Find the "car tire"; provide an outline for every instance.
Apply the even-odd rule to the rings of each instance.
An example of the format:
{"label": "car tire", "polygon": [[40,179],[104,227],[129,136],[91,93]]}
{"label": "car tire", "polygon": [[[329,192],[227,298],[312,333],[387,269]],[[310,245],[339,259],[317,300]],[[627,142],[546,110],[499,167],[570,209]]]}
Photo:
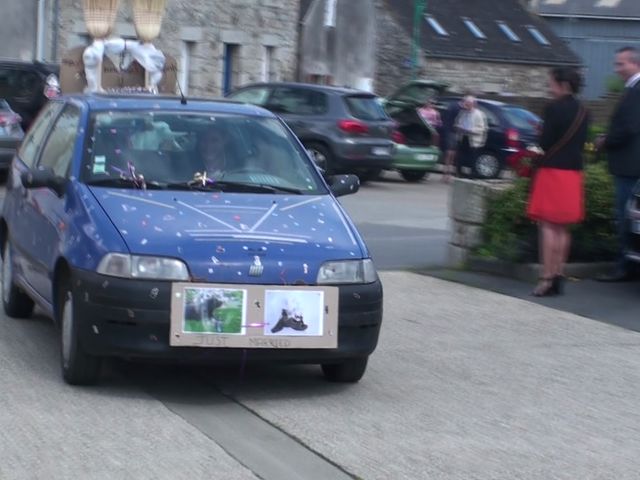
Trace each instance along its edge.
{"label": "car tire", "polygon": [[99,379],[102,361],[100,357],[90,355],[85,352],[80,341],[77,320],[77,308],[69,279],[63,279],[58,288],[58,322],[60,329],[61,363],[62,376],[66,383],[73,385],[86,385],[95,384]]}
{"label": "car tire", "polygon": [[319,168],[323,170],[325,175],[333,174],[333,157],[332,153],[328,147],[321,143],[314,142],[311,142],[303,144],[307,150],[311,155],[314,162]]}
{"label": "car tire", "polygon": [[346,360],[340,363],[322,364],[322,370],[325,377],[328,381],[338,383],[357,383],[363,376],[366,370],[368,361],[368,356],[363,357],[359,357]]}
{"label": "car tire", "polygon": [[361,183],[364,183],[374,181],[380,178],[382,172],[382,168],[373,168],[361,171],[357,174],[359,178]]}
{"label": "car tire", "polygon": [[475,178],[486,179],[491,179],[498,178],[502,171],[502,166],[500,161],[494,152],[490,151],[483,151],[476,157],[473,163],[473,173]]}
{"label": "car tire", "polygon": [[399,170],[400,173],[404,180],[408,182],[419,182],[428,177],[428,172],[424,171],[408,170]]}
{"label": "car tire", "polygon": [[15,283],[13,273],[13,266],[10,242],[6,240],[4,245],[2,257],[2,267],[0,275],[2,283],[2,294],[4,311],[9,316],[15,318],[27,318],[31,316],[34,308],[34,301],[24,293]]}

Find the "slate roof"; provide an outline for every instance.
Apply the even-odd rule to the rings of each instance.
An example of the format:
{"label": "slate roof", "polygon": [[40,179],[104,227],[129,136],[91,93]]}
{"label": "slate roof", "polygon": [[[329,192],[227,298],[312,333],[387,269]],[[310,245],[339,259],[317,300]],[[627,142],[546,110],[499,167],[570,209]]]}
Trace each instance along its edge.
{"label": "slate roof", "polygon": [[583,17],[596,17],[628,19],[640,20],[640,1],[636,0],[533,0],[532,5],[535,11],[544,16]]}
{"label": "slate roof", "polygon": [[[556,36],[544,20],[529,11],[517,0],[492,0],[489,8],[485,0],[432,0],[427,2],[426,14],[436,19],[448,34],[444,36],[437,33],[425,20],[422,25],[421,46],[427,57],[461,59],[513,63],[544,65],[581,65],[580,59],[563,41]],[[384,0],[385,7],[405,29],[408,35],[412,36],[413,26],[414,0]],[[463,17],[472,20],[487,38],[479,39],[474,36],[463,22]],[[548,40],[549,46],[542,45],[527,31],[527,26],[533,26]],[[504,22],[522,41],[516,42],[509,39],[498,25],[498,21]]]}

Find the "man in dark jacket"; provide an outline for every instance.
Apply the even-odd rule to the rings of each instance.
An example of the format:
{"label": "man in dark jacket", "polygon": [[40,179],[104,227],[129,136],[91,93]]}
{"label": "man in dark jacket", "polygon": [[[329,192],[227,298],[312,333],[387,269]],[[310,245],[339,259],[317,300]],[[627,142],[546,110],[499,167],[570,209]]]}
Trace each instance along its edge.
{"label": "man in dark jacket", "polygon": [[615,60],[615,71],[625,82],[625,89],[611,119],[610,125],[606,136],[598,140],[598,146],[607,152],[610,172],[614,176],[616,212],[620,247],[620,257],[617,270],[613,275],[599,278],[602,281],[629,281],[632,277],[628,263],[625,258],[628,234],[626,230],[625,219],[625,211],[627,202],[631,198],[633,189],[640,178],[640,51],[632,47],[624,47],[617,52]]}

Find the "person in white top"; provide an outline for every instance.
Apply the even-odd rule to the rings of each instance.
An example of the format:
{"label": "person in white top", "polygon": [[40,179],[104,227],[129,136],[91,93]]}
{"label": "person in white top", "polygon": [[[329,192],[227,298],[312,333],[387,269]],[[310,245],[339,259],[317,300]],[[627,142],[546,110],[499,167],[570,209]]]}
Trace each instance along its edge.
{"label": "person in white top", "polygon": [[473,166],[480,149],[485,146],[488,132],[488,122],[485,114],[478,108],[476,99],[472,96],[466,96],[463,101],[462,109],[455,122],[455,129],[457,133],[458,145],[457,168],[458,176],[464,176],[463,167],[470,167],[473,171]]}

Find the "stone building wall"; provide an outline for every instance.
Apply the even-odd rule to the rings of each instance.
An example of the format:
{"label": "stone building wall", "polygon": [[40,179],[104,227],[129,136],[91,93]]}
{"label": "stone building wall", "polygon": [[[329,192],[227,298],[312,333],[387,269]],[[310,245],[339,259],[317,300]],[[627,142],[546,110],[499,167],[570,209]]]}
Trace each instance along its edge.
{"label": "stone building wall", "polygon": [[[436,58],[427,57],[421,49],[418,56],[418,71],[416,77],[447,82],[451,85],[451,90],[459,93],[469,90],[481,94],[491,93],[512,94],[528,97],[547,97],[548,66]],[[384,0],[376,0],[377,10],[378,32],[377,43],[375,88],[378,95],[387,96],[400,86],[412,79],[411,57],[412,51],[412,38],[389,11]]]}
{"label": "stone building wall", "polygon": [[[263,73],[267,52],[266,47],[270,47],[271,63],[271,80],[294,80],[296,71],[298,30],[299,0],[168,0],[161,35],[154,44],[165,53],[176,58],[179,66],[183,57],[189,57],[188,91],[191,96],[218,96],[222,94],[224,65],[225,44],[237,45],[234,86],[263,80]],[[90,42],[84,24],[81,0],[60,0],[57,59],[67,50]],[[129,38],[135,38],[135,30],[133,25],[131,0],[122,0],[114,34]]]}

